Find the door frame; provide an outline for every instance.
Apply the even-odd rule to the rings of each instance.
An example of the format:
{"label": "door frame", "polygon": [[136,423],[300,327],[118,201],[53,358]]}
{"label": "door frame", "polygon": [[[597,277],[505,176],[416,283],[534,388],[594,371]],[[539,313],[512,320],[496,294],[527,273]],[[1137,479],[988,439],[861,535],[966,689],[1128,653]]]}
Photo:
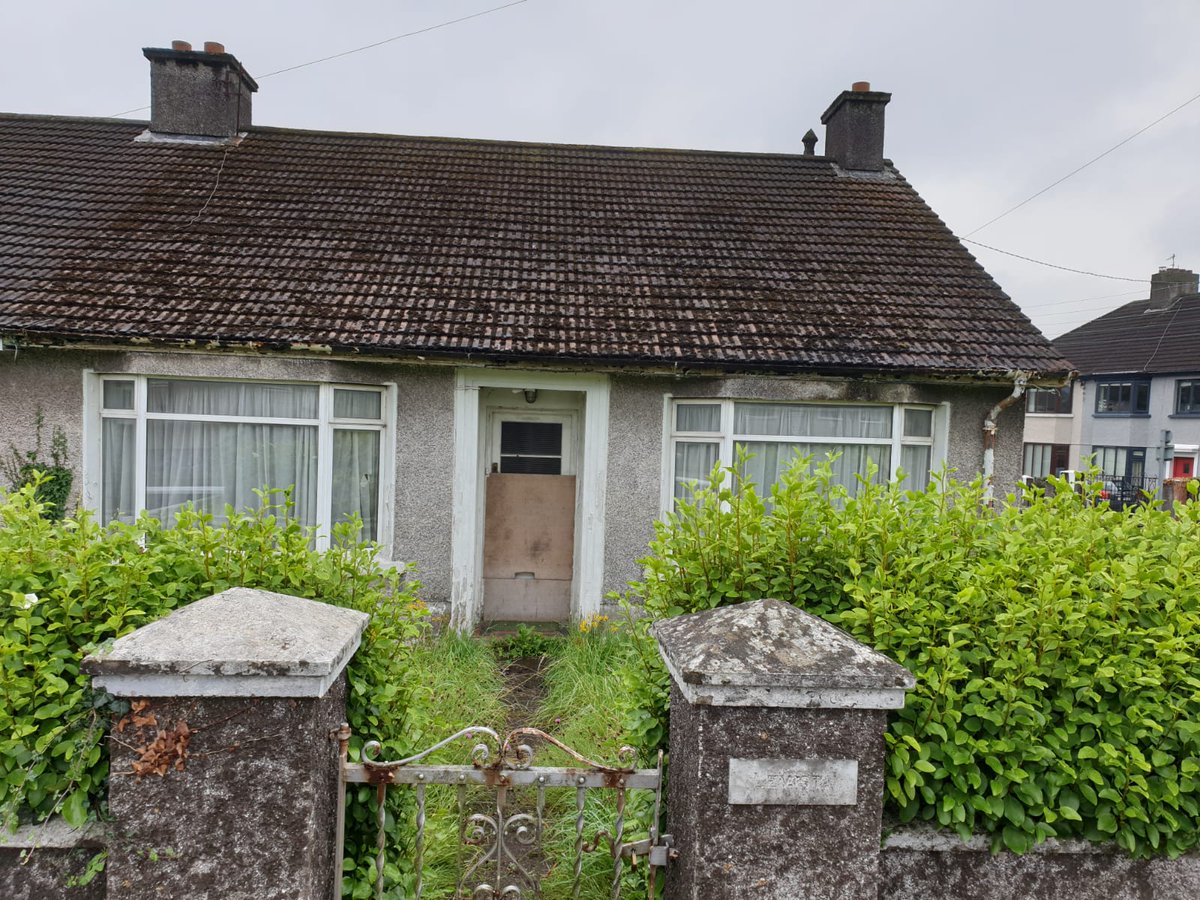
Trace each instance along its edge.
{"label": "door frame", "polygon": [[581,446],[575,467],[579,484],[576,517],[576,563],[572,588],[571,619],[580,620],[598,613],[603,595],[605,512],[609,419],[609,381],[606,375],[461,368],[456,371],[454,399],[455,440],[452,495],[452,543],[451,627],[461,631],[474,630],[482,619],[482,561],[485,461],[488,423],[481,420],[480,388],[528,389],[582,393],[584,398]]}

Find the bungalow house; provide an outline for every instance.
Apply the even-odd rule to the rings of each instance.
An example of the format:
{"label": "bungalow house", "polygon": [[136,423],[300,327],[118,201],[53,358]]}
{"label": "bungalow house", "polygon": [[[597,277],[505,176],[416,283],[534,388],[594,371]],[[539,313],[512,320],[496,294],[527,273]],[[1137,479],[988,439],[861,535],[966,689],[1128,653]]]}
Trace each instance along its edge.
{"label": "bungalow house", "polygon": [[429,600],[451,604],[454,621],[566,619],[598,612],[605,594],[635,576],[655,519],[717,463],[751,451],[750,476],[767,486],[795,452],[840,452],[837,474],[850,484],[869,467],[920,489],[942,465],[1011,486],[1020,476],[1024,385],[1059,382],[1069,367],[883,156],[884,108],[891,96],[857,84],[827,108],[824,154],[811,130],[797,155],[539,144],[263,128],[251,125],[252,76],[217,44],[196,52],[183,42],[151,50],[151,122],[0,114],[0,412],[4,443],[30,444],[37,412],[67,433],[82,503],[106,519],[125,519],[145,509],[167,520],[188,500],[213,511],[251,502],[256,487],[293,485],[296,514],[328,541],[330,524],[356,512],[387,555],[417,564]]}

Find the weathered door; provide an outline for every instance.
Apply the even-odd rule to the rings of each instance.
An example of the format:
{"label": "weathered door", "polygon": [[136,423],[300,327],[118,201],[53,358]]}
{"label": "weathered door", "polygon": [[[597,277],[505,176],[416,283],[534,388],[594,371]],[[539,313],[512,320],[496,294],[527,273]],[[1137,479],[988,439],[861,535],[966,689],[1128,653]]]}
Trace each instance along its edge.
{"label": "weathered door", "polygon": [[570,618],[574,555],[576,479],[572,473],[571,430],[569,417],[497,415],[492,428],[492,468],[486,478],[483,559],[484,622],[563,622]]}

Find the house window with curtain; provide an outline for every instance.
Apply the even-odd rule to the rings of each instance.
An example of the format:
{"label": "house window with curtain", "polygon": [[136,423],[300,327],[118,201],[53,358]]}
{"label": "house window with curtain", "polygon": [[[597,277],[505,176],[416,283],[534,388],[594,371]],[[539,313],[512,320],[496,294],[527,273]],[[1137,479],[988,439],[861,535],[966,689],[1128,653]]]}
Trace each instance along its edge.
{"label": "house window with curtain", "polygon": [[1068,468],[1069,450],[1069,445],[1057,444],[1024,443],[1024,451],[1023,474],[1035,478],[1045,478],[1051,475],[1057,475]]}
{"label": "house window with curtain", "polygon": [[290,488],[294,516],[304,525],[319,527],[318,546],[327,546],[330,527],[357,513],[363,521],[362,540],[380,540],[381,480],[385,426],[384,388],[319,384],[178,379],[147,376],[106,376],[101,381],[99,502],[102,519],[130,521],[143,509],[169,526],[184,503],[223,521],[227,504],[237,509],[258,506],[257,488]]}
{"label": "house window with curtain", "polygon": [[1107,479],[1121,479],[1135,481],[1141,481],[1146,476],[1146,447],[1093,446],[1091,463],[1101,470],[1102,476]]}
{"label": "house window with curtain", "polygon": [[929,483],[930,473],[941,461],[934,458],[936,409],[929,406],[906,406],[849,404],[764,403],[728,400],[675,400],[671,407],[670,475],[673,499],[685,498],[706,485],[714,465],[732,466],[742,450],[750,455],[744,472],[764,497],[797,455],[811,455],[816,462],[837,453],[833,468],[835,481],[856,493],[859,476],[866,477],[873,463],[877,483],[903,476],[904,487],[922,491]]}

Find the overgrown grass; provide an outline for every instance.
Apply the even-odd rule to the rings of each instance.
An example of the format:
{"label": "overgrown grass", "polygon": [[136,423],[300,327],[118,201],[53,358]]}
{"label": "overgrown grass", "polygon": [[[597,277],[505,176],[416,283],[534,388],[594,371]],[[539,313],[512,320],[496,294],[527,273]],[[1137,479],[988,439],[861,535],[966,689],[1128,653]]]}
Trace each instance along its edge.
{"label": "overgrown grass", "polygon": [[[591,623],[587,631],[538,643],[537,654],[549,660],[544,671],[545,699],[527,724],[543,729],[587,757],[603,764],[617,764],[619,749],[626,744],[621,722],[629,715],[620,676],[635,646],[626,634]],[[468,725],[487,725],[503,735],[508,720],[502,665],[513,657],[512,642],[494,642],[448,634],[416,645],[412,665],[424,684],[410,711],[416,746],[426,747]],[[423,897],[453,898],[456,876],[475,854],[472,848],[460,848],[458,830],[458,796],[456,787],[427,787],[427,818]],[[576,802],[574,790],[550,790],[546,793],[544,855],[554,862],[542,885],[542,896],[548,900],[572,896]],[[597,852],[584,854],[580,896],[586,900],[609,898],[613,868],[606,841]],[[617,813],[615,792],[589,789],[585,809],[585,840],[592,841],[601,830],[611,834]],[[646,813],[654,799],[644,790],[627,794],[625,842],[639,838],[635,823],[648,820]],[[468,762],[472,741],[464,739],[438,751],[428,761],[451,764]],[[579,764],[557,748],[545,744],[536,750],[535,766],[571,766]],[[489,812],[496,796],[488,789],[467,789],[466,813]],[[626,873],[623,894],[633,897],[644,891],[644,865],[638,873]],[[533,810],[535,802],[532,790],[510,793],[510,803]]]}
{"label": "overgrown grass", "polygon": [[[544,681],[547,692],[533,724],[598,762],[616,764],[618,750],[629,742],[624,738],[623,722],[626,704],[619,674],[634,650],[631,641],[614,629],[603,627],[572,635],[561,643],[554,659],[544,673]],[[553,764],[570,765],[566,757],[561,755]]]}
{"label": "overgrown grass", "polygon": [[[410,710],[415,747],[426,748],[468,726],[483,725],[503,733],[506,718],[503,677],[489,645],[478,639],[449,632],[418,644],[414,649],[412,667],[423,685]],[[424,888],[422,896],[433,900],[452,897],[461,860],[470,856],[466,851],[460,855],[457,788],[446,786],[431,786],[426,789],[426,846],[424,860]],[[469,764],[473,740],[465,737],[437,751],[422,762],[452,764]]]}
{"label": "overgrown grass", "polygon": [[[627,634],[600,624],[568,637],[545,673],[546,696],[538,712],[535,724],[596,763],[618,765],[620,748],[630,743],[622,726],[630,713],[621,673],[628,668],[636,648]],[[556,863],[542,883],[544,897],[571,897],[576,836],[576,799],[573,791],[555,791],[548,795],[544,843],[545,855]],[[614,869],[607,842],[600,849],[583,855],[580,897],[599,900],[609,897]],[[591,842],[600,831],[612,834],[617,816],[617,794],[612,790],[589,790],[584,811],[584,838]],[[626,794],[624,843],[647,836],[637,823],[648,822],[653,799],[649,792],[638,790]],[[625,867],[623,894],[636,897],[645,891],[645,865],[636,873]],[[540,765],[579,765],[553,746],[539,752]]]}

